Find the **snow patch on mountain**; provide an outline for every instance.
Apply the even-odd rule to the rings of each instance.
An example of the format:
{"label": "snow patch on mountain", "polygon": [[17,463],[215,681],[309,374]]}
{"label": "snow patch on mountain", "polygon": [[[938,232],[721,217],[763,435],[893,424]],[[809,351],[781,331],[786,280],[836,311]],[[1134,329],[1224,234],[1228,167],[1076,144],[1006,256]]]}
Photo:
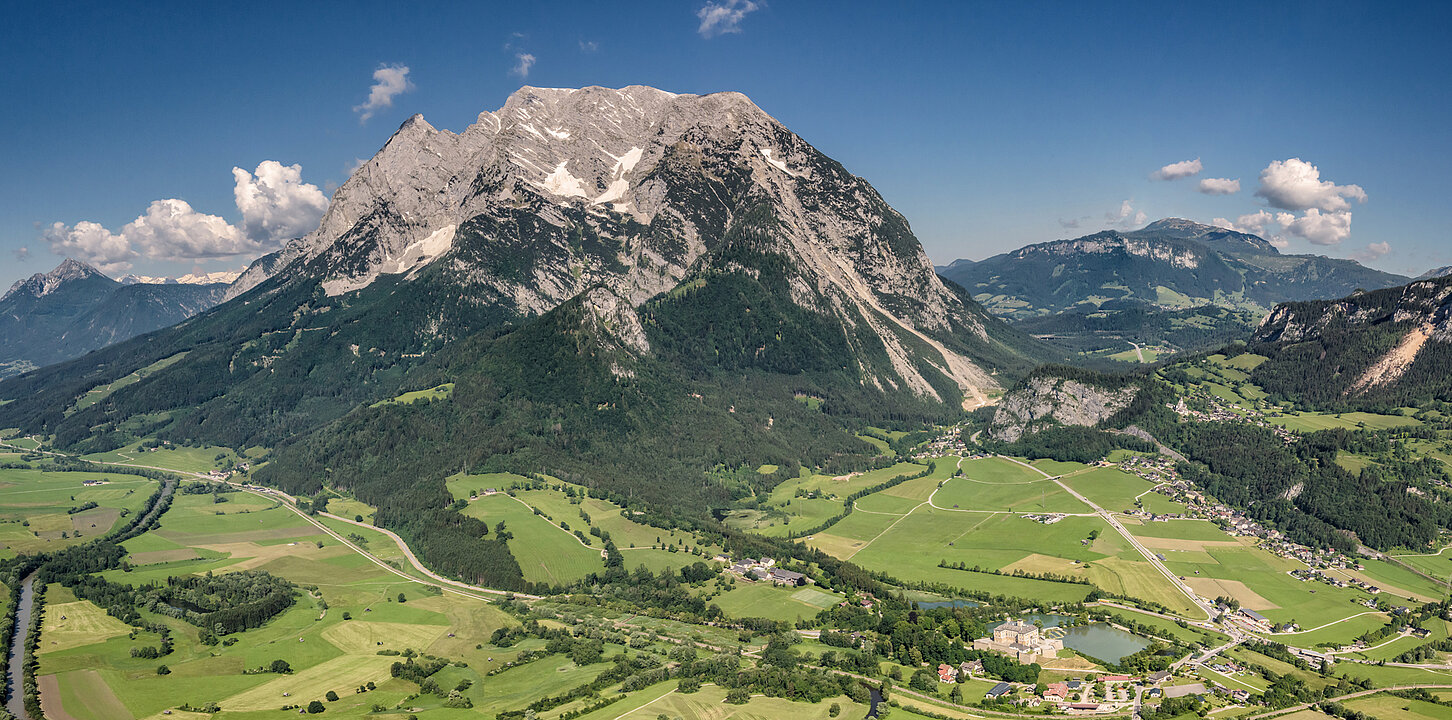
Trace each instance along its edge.
{"label": "snow patch on mountain", "polygon": [[383,275],[393,275],[409,273],[421,268],[451,250],[457,226],[449,225],[435,231],[427,237],[407,247],[399,256],[387,258],[362,276],[330,279],[322,283],[325,292],[331,297],[361,289],[370,285]]}

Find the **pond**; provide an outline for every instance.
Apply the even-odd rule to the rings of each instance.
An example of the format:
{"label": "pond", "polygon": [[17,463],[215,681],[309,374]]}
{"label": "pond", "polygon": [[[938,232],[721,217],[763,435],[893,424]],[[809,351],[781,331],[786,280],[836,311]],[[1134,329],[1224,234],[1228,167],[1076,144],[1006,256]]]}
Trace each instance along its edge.
{"label": "pond", "polygon": [[[1149,646],[1152,642],[1133,634],[1116,628],[1106,623],[1067,626],[1060,630],[1065,647],[1103,661],[1116,663],[1126,656],[1131,655]],[[1074,621],[1072,617],[1054,614],[1030,614],[1021,619],[1030,624],[1038,622],[1046,629],[1069,625]]]}

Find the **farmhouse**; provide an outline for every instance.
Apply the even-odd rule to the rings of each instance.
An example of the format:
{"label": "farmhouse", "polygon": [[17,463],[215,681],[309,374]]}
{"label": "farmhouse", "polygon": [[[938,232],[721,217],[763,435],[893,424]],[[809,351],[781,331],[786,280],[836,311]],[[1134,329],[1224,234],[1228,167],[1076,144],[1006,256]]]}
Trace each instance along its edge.
{"label": "farmhouse", "polygon": [[1034,663],[1041,656],[1054,657],[1064,648],[1062,640],[1043,637],[1038,627],[1020,622],[1012,621],[999,626],[992,631],[992,637],[975,639],[973,643],[974,649],[994,651],[1005,654],[1025,664]]}
{"label": "farmhouse", "polygon": [[1101,703],[1072,703],[1065,707],[1066,713],[1072,715],[1105,714],[1115,711],[1115,706],[1111,704]]}
{"label": "farmhouse", "polygon": [[770,577],[775,585],[800,586],[807,584],[807,579],[803,574],[778,568],[771,570]]}
{"label": "farmhouse", "polygon": [[1061,682],[1057,682],[1048,685],[1043,694],[1044,700],[1052,702],[1064,702],[1069,696],[1069,689],[1066,683]]}
{"label": "farmhouse", "polygon": [[958,674],[957,668],[947,664],[940,664],[937,669],[939,681],[943,683],[951,683],[956,682]]}
{"label": "farmhouse", "polygon": [[1005,695],[1009,694],[1013,691],[1013,687],[1007,683],[1000,682],[984,694],[986,699],[997,699]]}
{"label": "farmhouse", "polygon": [[1263,632],[1267,632],[1271,631],[1271,622],[1262,615],[1255,611],[1247,608],[1242,608],[1239,612],[1241,619],[1249,625]]}

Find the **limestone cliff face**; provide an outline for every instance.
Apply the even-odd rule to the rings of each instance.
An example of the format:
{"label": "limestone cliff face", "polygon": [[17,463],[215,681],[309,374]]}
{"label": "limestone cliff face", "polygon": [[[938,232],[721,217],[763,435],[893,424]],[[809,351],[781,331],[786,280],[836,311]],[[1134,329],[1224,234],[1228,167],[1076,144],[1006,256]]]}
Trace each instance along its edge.
{"label": "limestone cliff face", "polygon": [[[687,276],[715,262],[712,251],[749,226],[756,249],[787,258],[794,271],[790,287],[793,302],[851,325],[863,324],[884,346],[890,367],[867,369],[865,383],[947,400],[926,375],[937,371],[953,380],[968,405],[984,404],[997,383],[986,370],[940,340],[947,335],[987,343],[984,311],[945,287],[903,218],[870,185],[812,147],[738,92],[683,96],[647,87],[550,89],[524,87],[459,134],[434,128],[419,115],[412,118],[337,191],[318,229],[283,248],[275,260],[253,266],[230,290],[236,297],[271,277],[320,284],[329,297],[365,290],[386,275],[412,280],[428,273],[477,305],[500,306],[519,316],[539,315],[592,288],[602,287],[632,308],[675,287]],[[642,350],[640,336],[621,339],[621,346]],[[428,326],[448,328],[449,318],[431,318]]]}
{"label": "limestone cliff face", "polygon": [[1115,390],[1108,390],[1073,380],[1048,376],[1039,376],[1030,379],[1022,386],[1006,394],[997,405],[989,431],[990,438],[1012,443],[1027,433],[1049,424],[1073,425],[1092,427],[1106,420],[1129,405],[1135,398],[1138,388],[1129,386]]}

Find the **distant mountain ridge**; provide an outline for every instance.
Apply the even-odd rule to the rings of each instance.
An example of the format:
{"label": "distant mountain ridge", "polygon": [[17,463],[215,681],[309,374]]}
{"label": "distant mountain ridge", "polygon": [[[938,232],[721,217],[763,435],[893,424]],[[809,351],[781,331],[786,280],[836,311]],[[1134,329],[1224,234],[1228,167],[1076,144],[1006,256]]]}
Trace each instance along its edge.
{"label": "distant mountain ridge", "polygon": [[1265,312],[1279,302],[1345,295],[1357,289],[1374,289],[1406,283],[1410,278],[1365,267],[1355,261],[1308,255],[1284,255],[1259,236],[1169,217],[1132,232],[1105,231],[1078,238],[1035,244],[977,262],[959,261],[939,269],[943,276],[963,286],[991,311],[1004,317],[1021,319],[1067,311],[1091,312],[1108,306],[1112,309],[1134,304],[1173,309],[1215,304]]}
{"label": "distant mountain ridge", "polygon": [[1073,239],[1031,245],[977,262],[961,260],[937,269],[942,276],[965,287],[986,308],[1030,334],[1092,357],[1138,358],[1142,346],[1156,347],[1159,353],[1210,349],[1250,334],[1259,318],[1279,301],[1342,296],[1356,290],[1401,285],[1409,278],[1364,267],[1354,261],[1307,255],[1284,255],[1259,236],[1169,217],[1132,232],[1105,231]]}
{"label": "distant mountain ridge", "polygon": [[0,379],[66,360],[135,336],[178,323],[222,301],[226,284],[122,284],[84,263],[68,258],[51,271],[17,281],[0,299]]}

